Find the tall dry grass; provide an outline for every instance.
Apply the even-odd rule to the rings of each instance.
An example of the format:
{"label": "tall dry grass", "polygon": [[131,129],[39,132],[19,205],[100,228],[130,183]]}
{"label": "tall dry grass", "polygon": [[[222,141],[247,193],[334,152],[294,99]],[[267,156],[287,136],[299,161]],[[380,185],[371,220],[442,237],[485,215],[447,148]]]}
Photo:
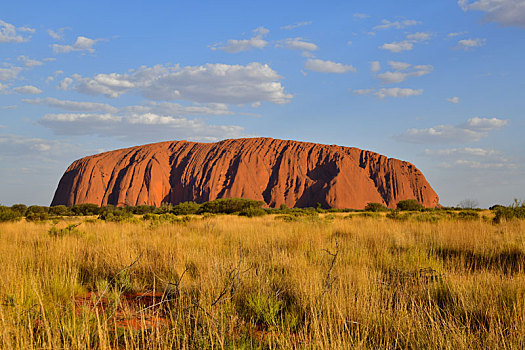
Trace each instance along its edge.
{"label": "tall dry grass", "polygon": [[[138,220],[121,223],[77,219],[56,224],[20,222],[0,224],[0,346],[10,349],[62,349],[265,348],[375,349],[379,348],[510,349],[525,347],[525,221],[513,221],[495,225],[485,220],[396,221],[384,218],[331,216],[305,217],[289,222],[274,216],[247,218],[234,216],[198,217],[179,223],[162,223]],[[129,297],[138,293],[157,296],[152,303],[143,305]],[[81,226],[55,233],[73,222],[82,222]]]}

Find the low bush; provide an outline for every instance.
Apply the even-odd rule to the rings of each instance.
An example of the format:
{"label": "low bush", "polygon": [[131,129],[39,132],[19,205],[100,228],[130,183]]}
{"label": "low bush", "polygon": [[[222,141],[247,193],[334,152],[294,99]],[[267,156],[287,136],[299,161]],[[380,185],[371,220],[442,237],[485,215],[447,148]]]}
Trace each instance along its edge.
{"label": "low bush", "polygon": [[397,205],[397,209],[403,211],[420,211],[424,208],[422,204],[420,203],[415,199],[409,199],[407,200],[403,200],[398,202]]}
{"label": "low bush", "polygon": [[192,201],[187,201],[189,202],[182,202],[174,206],[173,207],[170,212],[173,214],[178,215],[189,215],[196,214],[200,211],[201,205]]}
{"label": "low bush", "polygon": [[27,207],[25,214],[26,217],[32,214],[41,214],[43,213],[48,214],[49,210],[49,207],[34,205]]}
{"label": "low bush", "polygon": [[71,210],[67,207],[64,205],[60,205],[56,206],[53,206],[49,208],[49,214],[55,216],[68,216],[72,214]]}
{"label": "low bush", "polygon": [[260,208],[265,202],[248,199],[240,198],[221,198],[202,204],[199,211],[201,213],[228,214],[236,213],[251,208]]}
{"label": "low bush", "polygon": [[389,209],[387,207],[380,203],[373,202],[369,202],[365,207],[364,209],[365,211],[376,212],[382,212],[389,211]]}
{"label": "low bush", "polygon": [[116,209],[114,210],[106,210],[99,215],[98,219],[99,219],[111,222],[119,222],[129,220],[134,218],[134,216],[131,212],[124,210],[120,209]]}
{"label": "low bush", "polygon": [[71,224],[69,225],[65,228],[60,229],[55,226],[53,226],[49,229],[48,234],[53,237],[60,237],[68,235],[80,235],[80,231],[76,228],[81,224],[79,223],[75,224]]}
{"label": "low bush", "polygon": [[457,218],[461,219],[462,220],[476,220],[480,218],[479,213],[475,212],[477,211],[469,210],[464,210],[460,212],[459,212],[457,216]]}
{"label": "low bush", "polygon": [[99,206],[95,204],[86,203],[84,204],[79,204],[73,205],[70,209],[73,215],[78,216],[84,216],[99,215],[104,209],[103,207],[99,207]]}
{"label": "low bush", "polygon": [[401,214],[400,210],[394,210],[387,214],[386,217],[393,220],[405,221],[408,220],[410,215],[407,213]]}
{"label": "low bush", "polygon": [[253,217],[257,217],[266,215],[267,213],[264,209],[259,207],[254,207],[256,208],[247,208],[243,210],[238,213],[239,216]]}
{"label": "low bush", "polygon": [[46,212],[30,212],[26,214],[26,220],[29,221],[44,221],[49,219],[49,214]]}
{"label": "low bush", "polygon": [[295,331],[304,325],[304,312],[300,307],[296,298],[286,290],[273,290],[264,285],[258,288],[241,292],[235,299],[236,309],[243,319],[251,324],[261,330],[270,330]]}
{"label": "low bush", "polygon": [[0,206],[0,222],[3,222],[16,221],[20,220],[23,215],[18,211],[14,210],[11,208],[3,206]]}
{"label": "low bush", "polygon": [[510,206],[506,207],[502,206],[498,206],[494,208],[495,216],[493,220],[496,223],[513,219],[525,219],[525,202],[521,202],[517,200]]}
{"label": "low bush", "polygon": [[27,208],[27,206],[23,204],[15,204],[11,206],[11,209],[17,212],[20,216],[24,216],[26,212]]}

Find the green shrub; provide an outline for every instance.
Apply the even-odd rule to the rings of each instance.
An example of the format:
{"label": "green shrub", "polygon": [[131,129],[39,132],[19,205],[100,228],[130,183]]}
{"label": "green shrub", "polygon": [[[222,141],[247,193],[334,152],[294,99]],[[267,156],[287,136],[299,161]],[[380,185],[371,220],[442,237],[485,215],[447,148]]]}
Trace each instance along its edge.
{"label": "green shrub", "polygon": [[457,216],[459,219],[464,220],[476,220],[480,217],[478,213],[472,210],[464,210],[460,212],[459,212]]}
{"label": "green shrub", "polygon": [[382,216],[379,213],[375,212],[361,212],[363,213],[358,213],[354,215],[356,216],[361,217],[374,218],[378,218]]}
{"label": "green shrub", "polygon": [[53,226],[49,229],[48,234],[53,237],[60,237],[68,235],[80,235],[80,231],[76,228],[81,224],[79,223],[75,224],[71,224],[69,225],[65,228],[59,229],[55,226]]}
{"label": "green shrub", "polygon": [[267,213],[263,208],[257,207],[255,208],[247,208],[243,210],[238,213],[239,216],[253,217],[257,217],[266,215]]}
{"label": "green shrub", "polygon": [[420,203],[415,199],[410,199],[406,200],[398,201],[397,205],[397,209],[403,211],[419,211],[423,209],[424,208],[422,204]]}
{"label": "green shrub", "polygon": [[258,208],[262,206],[265,202],[248,199],[240,198],[221,198],[202,204],[199,212],[202,213],[227,214],[231,214],[239,212],[251,208]]}
{"label": "green shrub", "polygon": [[22,215],[20,212],[11,208],[3,206],[0,206],[0,222],[2,222],[17,221],[21,219]]}
{"label": "green shrub", "polygon": [[263,287],[240,294],[235,301],[237,310],[243,319],[248,322],[259,328],[268,330],[271,329],[278,329],[284,331],[295,331],[304,324],[304,314],[299,306],[297,300],[289,292],[281,290],[277,291],[269,290]]}
{"label": "green shrub", "polygon": [[29,221],[44,221],[49,219],[49,214],[46,212],[30,212],[26,214],[26,220]]}
{"label": "green shrub", "polygon": [[74,216],[84,216],[99,215],[104,209],[95,204],[87,203],[83,204],[79,204],[73,205],[70,209]]}
{"label": "green shrub", "polygon": [[386,217],[390,219],[402,221],[408,220],[409,216],[409,214],[407,213],[402,214],[401,215],[400,210],[394,210],[387,214]]}
{"label": "green shrub", "polygon": [[19,213],[21,215],[19,216],[24,216],[26,212],[27,208],[27,206],[23,204],[15,204],[11,206],[11,209]]}
{"label": "green shrub", "polygon": [[525,219],[525,202],[521,202],[516,199],[511,206],[507,207],[502,206],[498,206],[494,209],[495,215],[493,220],[495,223],[499,223],[503,221],[514,219]]}
{"label": "green shrub", "polygon": [[117,222],[126,221],[131,219],[135,217],[133,215],[131,212],[124,210],[120,209],[117,209],[113,210],[106,210],[99,215],[98,219],[104,220],[110,222]]}
{"label": "green shrub", "polygon": [[152,213],[154,212],[156,208],[155,206],[147,205],[140,205],[138,206],[126,207],[126,210],[138,215],[143,215],[147,213]]}
{"label": "green shrub", "polygon": [[173,209],[173,205],[169,203],[161,203],[161,206],[155,209],[153,213],[158,214],[163,214],[170,213]]}
{"label": "green shrub", "polygon": [[178,216],[174,214],[170,213],[160,214],[154,214],[148,213],[143,215],[143,220],[147,220],[157,224],[166,223],[181,223],[188,222],[192,220],[192,216]]}
{"label": "green shrub", "polygon": [[287,214],[282,214],[284,215],[279,215],[275,216],[274,220],[281,220],[287,222],[291,222],[298,221],[300,220],[298,216],[291,215]]}
{"label": "green shrub", "polygon": [[382,212],[390,210],[387,207],[380,203],[373,202],[369,202],[365,207],[364,209],[365,211],[376,212]]}
{"label": "green shrub", "polygon": [[69,208],[64,205],[57,205],[59,206],[54,206],[49,208],[49,214],[55,216],[68,216],[72,214],[72,213]]}
{"label": "green shrub", "polygon": [[39,214],[43,213],[47,214],[49,212],[49,208],[44,206],[33,205],[26,208],[25,216],[27,216],[33,214]]}
{"label": "green shrub", "polygon": [[412,213],[415,215],[404,214],[406,215],[412,219],[416,221],[423,222],[438,222],[442,217],[442,215],[437,214],[430,212],[424,212],[422,213]]}
{"label": "green shrub", "polygon": [[190,201],[187,202],[182,202],[174,206],[173,207],[170,212],[176,215],[187,215],[196,214],[200,211],[201,205],[197,203]]}

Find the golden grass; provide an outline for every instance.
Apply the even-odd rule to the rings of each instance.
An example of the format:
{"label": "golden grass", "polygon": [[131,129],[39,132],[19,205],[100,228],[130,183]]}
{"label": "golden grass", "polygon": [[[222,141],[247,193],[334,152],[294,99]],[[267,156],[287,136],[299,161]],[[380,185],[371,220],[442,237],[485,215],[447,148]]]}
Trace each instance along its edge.
{"label": "golden grass", "polygon": [[[184,223],[153,223],[149,221],[114,223],[78,218],[55,225],[60,229],[75,221],[83,223],[63,236],[49,235],[52,223],[0,223],[0,347],[11,349],[74,349],[251,348],[392,349],[396,348],[493,349],[523,349],[525,345],[525,221],[513,221],[496,225],[482,219],[470,221],[442,220],[435,222],[397,221],[384,218],[348,217],[339,214],[316,217],[305,217],[291,223],[272,216],[248,218],[234,216],[196,217]],[[151,305],[144,305],[125,299],[133,293],[148,293],[159,296]]]}

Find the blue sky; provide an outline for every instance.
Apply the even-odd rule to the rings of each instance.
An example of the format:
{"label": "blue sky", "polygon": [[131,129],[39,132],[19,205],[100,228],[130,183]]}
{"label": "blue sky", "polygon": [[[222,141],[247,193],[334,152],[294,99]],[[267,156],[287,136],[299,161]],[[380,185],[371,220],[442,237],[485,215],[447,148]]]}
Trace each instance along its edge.
{"label": "blue sky", "polygon": [[192,1],[93,1],[80,3],[69,1],[5,1],[0,4],[0,204],[49,204],[61,174],[73,160],[102,151],[165,140],[215,141],[227,138],[262,136],[358,147],[414,163],[423,172],[445,205],[455,205],[465,199],[474,199],[484,208],[496,203],[509,204],[514,198],[525,199],[525,114],[525,0],[379,1]]}

